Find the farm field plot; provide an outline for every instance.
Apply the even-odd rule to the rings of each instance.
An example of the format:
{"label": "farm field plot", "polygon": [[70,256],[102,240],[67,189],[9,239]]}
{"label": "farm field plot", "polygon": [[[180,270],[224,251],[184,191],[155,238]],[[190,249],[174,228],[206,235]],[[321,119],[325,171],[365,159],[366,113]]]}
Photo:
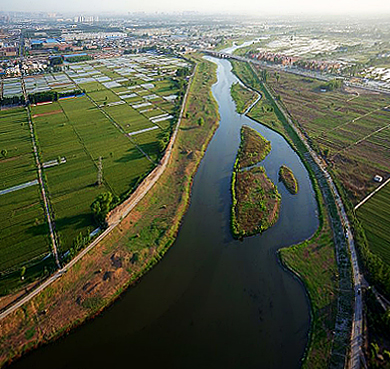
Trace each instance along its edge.
{"label": "farm field plot", "polygon": [[127,133],[138,131],[147,128],[153,127],[154,125],[149,119],[141,114],[136,110],[125,104],[120,105],[108,107],[104,109],[124,130]]}
{"label": "farm field plot", "polygon": [[[0,219],[0,273],[16,268],[19,264],[27,262],[33,259],[42,258],[50,252],[48,231],[41,201],[39,186],[36,184],[11,192],[0,194],[0,206],[1,210]],[[37,176],[26,112],[24,108],[15,108],[0,112],[0,144],[1,150],[6,150],[6,155],[1,155],[0,164],[1,179],[0,184],[0,191],[29,182],[37,180]]]}
{"label": "farm field plot", "polygon": [[[96,163],[101,156],[104,168],[103,173],[106,184],[117,196],[122,196],[132,189],[132,184],[140,172],[148,171],[151,164],[123,133],[97,108],[85,97],[65,101],[60,103],[68,118],[73,124],[78,136],[90,158]],[[113,176],[113,168],[119,169],[117,174]],[[122,169],[118,168],[121,165]]]}
{"label": "farm field plot", "polygon": [[360,207],[357,212],[358,216],[362,223],[370,248],[374,253],[382,258],[384,262],[390,265],[390,235],[389,231],[390,209],[390,186],[388,184]]}
{"label": "farm field plot", "polygon": [[[81,143],[74,127],[62,110],[60,103],[56,103],[40,106],[32,107],[33,119],[39,139],[39,145],[43,162],[49,163],[53,161],[58,162],[58,158],[65,158],[66,162],[61,164],[48,167],[44,169],[47,180],[49,194],[52,206],[54,220],[57,234],[60,240],[61,251],[67,251],[72,244],[73,239],[81,232],[85,233],[87,229],[95,227],[90,212],[90,205],[94,199],[104,188],[96,188],[97,168]],[[64,205],[63,199],[67,199]]]}
{"label": "farm field plot", "polygon": [[[185,76],[176,77],[176,69],[190,66],[181,60],[153,55],[135,55],[130,57],[96,60],[66,65],[64,72],[23,77],[27,93],[30,97],[30,109],[52,220],[61,258],[74,248],[75,240],[81,233],[85,238],[98,226],[91,212],[91,204],[100,193],[110,192],[123,201],[157,164],[168,141],[183,91],[178,86],[185,86]],[[51,253],[51,244],[39,187],[26,110],[20,108],[0,111],[0,154],[0,167],[2,175],[0,182],[0,205],[2,209],[0,232],[0,272],[19,270],[22,266],[33,265],[42,269],[35,275],[42,274],[43,263],[36,264]],[[21,94],[21,78],[3,79],[4,94]],[[29,182],[30,186],[13,192],[1,194],[2,190]],[[100,162],[102,178],[101,186],[97,185]],[[52,92],[65,93],[62,98]],[[4,289],[0,279],[0,294]],[[161,95],[152,90],[161,89]]]}
{"label": "farm field plot", "polygon": [[[85,235],[96,227],[91,214],[90,205],[98,194],[109,191],[120,197],[125,196],[154,166],[124,134],[119,131],[109,119],[84,96],[78,98],[63,100],[50,104],[32,107],[32,115],[39,139],[39,143],[43,161],[48,163],[61,161],[64,157],[66,162],[45,168],[48,186],[56,229],[60,242],[61,252],[67,252],[72,246],[73,240],[81,233]],[[99,156],[103,159],[103,183],[101,187],[96,186]],[[131,110],[130,106],[125,105],[110,108],[127,108]],[[123,119],[122,115],[115,118]],[[133,113],[140,115],[132,109]]]}
{"label": "farm field plot", "polygon": [[102,90],[100,90],[92,92],[87,93],[96,103],[100,105],[106,103],[118,102],[120,99],[117,95],[110,90],[106,89]]}
{"label": "farm field plot", "polygon": [[387,108],[390,104],[390,97],[384,94],[374,93],[363,90],[356,90],[344,89],[322,92],[321,87],[324,82],[301,76],[280,72],[278,82],[275,76],[270,76],[268,82],[276,96],[280,96],[283,103],[294,118],[311,139],[315,149],[323,155],[329,162],[332,169],[346,189],[352,202],[356,203],[372,190],[375,186],[373,179],[374,175],[378,174],[386,178],[390,175],[390,112]]}

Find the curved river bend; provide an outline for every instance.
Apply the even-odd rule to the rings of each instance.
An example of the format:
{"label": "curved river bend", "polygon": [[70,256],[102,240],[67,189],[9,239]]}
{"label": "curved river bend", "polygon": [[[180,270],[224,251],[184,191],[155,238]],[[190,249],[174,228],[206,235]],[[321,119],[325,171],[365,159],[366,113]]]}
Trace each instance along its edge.
{"label": "curved river bend", "polygon": [[[299,158],[281,136],[244,116],[237,115],[230,93],[230,85],[238,80],[231,72],[229,61],[209,58],[218,65],[218,80],[212,91],[218,103],[221,117],[220,125],[208,147],[194,180],[190,207],[184,218],[177,240],[161,262],[142,279],[141,283],[125,292],[120,299],[100,316],[76,330],[66,337],[33,352],[14,364],[13,368],[95,368],[141,367],[146,368],[266,368],[298,368],[306,345],[309,326],[309,308],[304,289],[300,282],[280,267],[276,254],[278,248],[302,241],[314,233],[318,225],[315,196],[307,173]],[[272,150],[263,163],[269,176],[277,186],[282,198],[280,217],[277,224],[261,235],[248,238],[241,242],[232,238],[229,225],[231,199],[230,184],[232,170],[240,139],[240,128],[243,123],[253,127],[272,143]],[[294,170],[301,190],[293,197],[278,180],[278,169],[284,163]]]}

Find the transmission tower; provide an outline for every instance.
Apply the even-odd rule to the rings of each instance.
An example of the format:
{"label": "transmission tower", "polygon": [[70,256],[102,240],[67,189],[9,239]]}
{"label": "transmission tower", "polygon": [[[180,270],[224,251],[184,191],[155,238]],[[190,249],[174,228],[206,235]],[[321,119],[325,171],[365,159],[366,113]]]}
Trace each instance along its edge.
{"label": "transmission tower", "polygon": [[101,186],[103,179],[103,171],[102,158],[100,155],[99,160],[98,167],[98,171],[97,182],[98,186]]}

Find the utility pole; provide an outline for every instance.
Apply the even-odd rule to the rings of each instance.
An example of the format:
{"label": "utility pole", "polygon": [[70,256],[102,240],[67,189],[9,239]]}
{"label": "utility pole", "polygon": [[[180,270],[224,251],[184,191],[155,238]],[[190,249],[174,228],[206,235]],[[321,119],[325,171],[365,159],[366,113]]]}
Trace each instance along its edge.
{"label": "utility pole", "polygon": [[102,157],[100,156],[99,155],[98,171],[97,182],[98,186],[101,186],[103,179],[103,172]]}

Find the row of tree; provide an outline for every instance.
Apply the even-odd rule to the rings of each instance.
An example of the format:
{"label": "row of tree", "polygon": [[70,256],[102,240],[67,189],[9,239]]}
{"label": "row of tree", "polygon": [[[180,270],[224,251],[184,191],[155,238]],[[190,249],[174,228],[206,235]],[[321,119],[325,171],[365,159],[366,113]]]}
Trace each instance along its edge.
{"label": "row of tree", "polygon": [[15,95],[16,96],[3,97],[0,102],[2,106],[8,106],[19,105],[23,105],[25,102],[24,96],[22,95],[19,96]]}
{"label": "row of tree", "polygon": [[56,101],[61,98],[72,96],[76,96],[82,94],[83,92],[84,91],[78,90],[68,91],[63,93],[51,90],[49,91],[44,91],[31,94],[28,95],[29,102],[33,104],[45,102]]}

